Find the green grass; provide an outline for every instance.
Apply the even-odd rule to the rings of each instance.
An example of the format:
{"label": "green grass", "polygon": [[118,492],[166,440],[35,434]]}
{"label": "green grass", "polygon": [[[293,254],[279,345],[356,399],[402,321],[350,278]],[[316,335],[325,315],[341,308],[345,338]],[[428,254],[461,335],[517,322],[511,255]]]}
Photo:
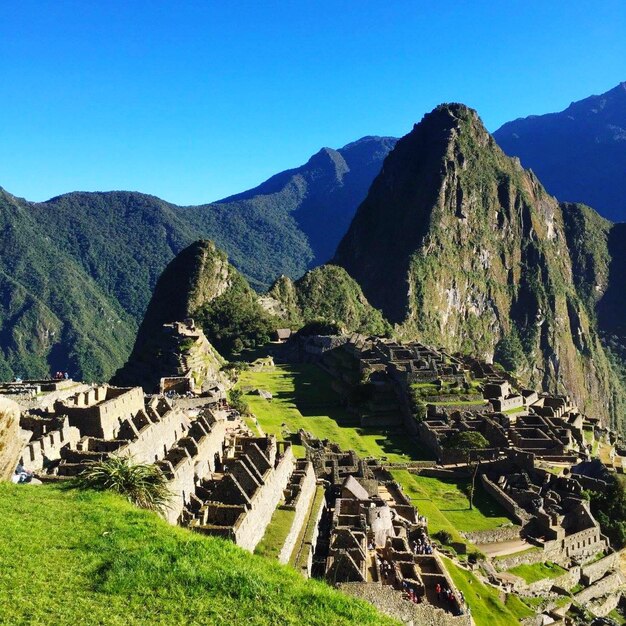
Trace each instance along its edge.
{"label": "green grass", "polygon": [[549,578],[556,578],[566,573],[565,569],[554,563],[549,562],[530,564],[521,564],[509,569],[509,572],[524,579],[527,584],[530,584],[537,581]]}
{"label": "green grass", "polygon": [[456,587],[462,592],[469,607],[476,626],[511,626],[519,623],[520,619],[533,615],[532,611],[519,602],[511,600],[506,604],[501,601],[499,591],[482,583],[474,574],[454,564],[450,559],[443,557],[444,563]]}
{"label": "green grass", "polygon": [[[426,449],[400,429],[360,428],[358,418],[350,413],[341,405],[339,396],[331,387],[332,379],[326,372],[311,364],[279,365],[258,371],[243,371],[238,384],[242,388],[262,389],[272,392],[273,398],[269,401],[252,394],[245,394],[245,400],[264,432],[283,438],[287,429],[294,436],[301,427],[321,439],[329,439],[345,450],[353,449],[361,456],[385,457],[391,462],[404,462],[434,458]],[[301,446],[294,446],[295,455],[304,456],[304,451]],[[287,424],[285,430],[281,424]]]}
{"label": "green grass", "polygon": [[428,402],[435,406],[471,406],[486,405],[487,401],[479,397],[475,400],[456,400],[442,401]]}
{"label": "green grass", "polygon": [[255,550],[255,554],[271,558],[277,558],[282,548],[292,526],[295,515],[295,510],[277,508],[275,511],[262,539],[257,546]]}
{"label": "green grass", "polygon": [[[522,602],[535,612],[545,603],[547,602],[546,598],[541,596],[528,596],[523,598]],[[569,596],[566,596],[565,599],[570,600]],[[511,597],[516,597],[514,596],[508,596]]]}
{"label": "green grass", "polygon": [[[528,605],[518,596],[514,594],[508,594],[505,601],[505,607],[515,615],[519,619],[523,619],[527,617],[533,617],[536,613],[536,611]],[[544,601],[541,597],[540,600]]]}
{"label": "green grass", "polygon": [[371,606],[343,595],[321,582],[306,580],[293,569],[251,554],[222,539],[207,537],[168,525],[153,513],[139,510],[115,494],[64,490],[55,486],[0,485],[0,623],[15,626],[46,626],[50,624],[123,626],[218,625],[243,624],[261,626],[272,624],[313,625],[391,624],[395,622],[380,615]]}
{"label": "green grass", "polygon": [[421,514],[426,515],[430,534],[444,529],[457,537],[459,532],[470,532],[494,529],[512,522],[505,510],[496,503],[478,484],[474,498],[474,508],[470,510],[466,491],[470,479],[453,481],[416,475],[404,470],[392,470],[392,475],[402,487],[404,492]]}

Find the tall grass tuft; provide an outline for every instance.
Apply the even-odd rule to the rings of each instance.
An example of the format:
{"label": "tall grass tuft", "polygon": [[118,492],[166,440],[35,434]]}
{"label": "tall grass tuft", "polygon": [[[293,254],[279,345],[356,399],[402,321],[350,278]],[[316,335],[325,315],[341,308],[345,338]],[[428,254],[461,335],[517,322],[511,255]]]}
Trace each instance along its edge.
{"label": "tall grass tuft", "polygon": [[142,508],[163,513],[169,505],[172,495],[168,487],[166,478],[160,469],[156,465],[148,464],[133,464],[130,458],[126,457],[112,456],[105,460],[92,463],[76,479],[76,486],[83,489],[110,490],[125,496],[132,503]]}

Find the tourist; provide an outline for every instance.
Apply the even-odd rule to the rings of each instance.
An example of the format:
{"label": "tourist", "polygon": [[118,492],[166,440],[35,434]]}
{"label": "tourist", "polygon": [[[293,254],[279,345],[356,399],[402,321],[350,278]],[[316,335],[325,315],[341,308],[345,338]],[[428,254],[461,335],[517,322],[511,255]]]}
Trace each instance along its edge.
{"label": "tourist", "polygon": [[438,600],[441,600],[441,596],[442,588],[440,584],[438,582],[435,587],[435,592],[436,590]]}
{"label": "tourist", "polygon": [[29,471],[25,470],[24,466],[20,463],[18,463],[11,481],[16,484],[27,483],[31,482],[33,478],[33,473]]}

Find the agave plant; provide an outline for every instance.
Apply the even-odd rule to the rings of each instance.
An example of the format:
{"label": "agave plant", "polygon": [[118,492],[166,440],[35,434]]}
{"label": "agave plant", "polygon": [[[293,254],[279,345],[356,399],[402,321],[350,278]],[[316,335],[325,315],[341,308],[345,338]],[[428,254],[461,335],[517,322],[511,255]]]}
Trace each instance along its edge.
{"label": "agave plant", "polygon": [[172,496],[163,473],[156,465],[148,464],[133,464],[129,457],[112,456],[104,460],[92,463],[77,477],[76,483],[79,488],[114,491],[124,496],[132,503],[142,508],[159,512],[163,512],[168,506]]}

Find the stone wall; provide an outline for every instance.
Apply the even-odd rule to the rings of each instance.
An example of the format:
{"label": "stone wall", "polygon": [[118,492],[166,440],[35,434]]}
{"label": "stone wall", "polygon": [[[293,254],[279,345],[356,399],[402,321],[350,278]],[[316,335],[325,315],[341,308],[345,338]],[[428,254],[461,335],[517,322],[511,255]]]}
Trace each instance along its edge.
{"label": "stone wall", "polygon": [[85,392],[81,392],[64,401],[55,403],[55,410],[59,415],[64,414],[68,415],[72,426],[79,428],[82,436],[89,436],[106,439],[115,439],[117,434],[121,421],[135,415],[144,408],[144,397],[142,387],[126,388],[118,388],[105,385],[100,387],[91,388]]}
{"label": "stone wall", "polygon": [[587,565],[583,565],[581,573],[582,580],[585,585],[591,584],[603,577],[608,571],[614,569],[617,565],[619,556],[618,553],[612,553],[607,556],[599,560]]}
{"label": "stone wall", "polygon": [[307,462],[303,480],[300,485],[300,492],[295,502],[290,505],[295,512],[291,528],[286,538],[278,558],[279,562],[284,564],[288,563],[303,526],[307,522],[308,514],[311,504],[316,492],[316,478],[312,463]]}
{"label": "stone wall", "polygon": [[623,594],[623,589],[594,600],[593,600],[586,605],[589,611],[594,615],[600,617],[606,616],[619,605],[621,599]]}
{"label": "stone wall", "polygon": [[263,485],[254,494],[250,508],[244,518],[234,530],[236,544],[252,552],[262,538],[274,512],[283,495],[294,466],[294,460],[291,446],[289,446],[274,469],[270,470]]}
{"label": "stone wall", "polygon": [[366,601],[375,606],[378,610],[387,615],[398,620],[406,626],[473,626],[472,618],[468,615],[455,616],[448,612],[429,604],[415,604],[403,598],[401,592],[379,583],[342,583],[337,586],[342,592]]}
{"label": "stone wall", "polygon": [[519,524],[524,525],[528,520],[528,515],[522,508],[518,506],[514,500],[510,497],[491,480],[485,473],[480,476],[484,490],[506,510],[514,519]]}
{"label": "stone wall", "polygon": [[69,421],[66,417],[61,427],[51,431],[32,441],[26,445],[21,454],[21,462],[26,470],[36,472],[42,470],[44,466],[44,456],[47,461],[57,460],[61,458],[61,449],[67,445],[74,448],[80,439],[80,433],[77,428],[70,426]]}
{"label": "stone wall", "polygon": [[516,540],[520,539],[520,535],[521,527],[513,524],[489,530],[461,533],[468,540],[475,544],[486,544],[503,542]]}
{"label": "stone wall", "polygon": [[16,466],[20,455],[23,444],[20,434],[19,419],[21,408],[18,404],[8,399],[0,397],[0,480],[9,480],[15,471]]}
{"label": "stone wall", "polygon": [[574,597],[574,601],[579,604],[583,605],[596,598],[617,592],[623,588],[623,578],[619,572],[616,572],[609,574],[578,593]]}
{"label": "stone wall", "polygon": [[497,564],[499,569],[503,570],[507,570],[518,565],[524,564],[528,564],[530,565],[548,560],[543,550],[539,548],[535,549],[532,549],[533,546],[529,546],[529,549],[518,553],[513,554],[504,558],[498,558]]}
{"label": "stone wall", "polygon": [[[173,496],[170,506],[166,512],[166,518],[171,524],[176,524],[191,494],[195,492],[196,480],[210,476],[211,472],[215,470],[215,454],[221,454],[227,426],[226,420],[218,419],[208,426],[203,425],[203,419],[199,417],[194,426],[194,431],[208,431],[200,435],[186,436],[172,449],[161,463],[169,479],[169,487]],[[172,462],[169,458],[175,459],[174,454],[179,456],[177,462]]]}
{"label": "stone wall", "polygon": [[135,463],[152,463],[165,457],[168,451],[186,432],[190,425],[189,420],[183,412],[177,409],[172,409],[161,417],[153,413],[152,420],[147,421],[136,430],[136,420],[128,420],[128,428],[133,428],[133,432],[129,433],[132,437],[128,444],[120,448],[117,453],[121,455],[130,455]]}

